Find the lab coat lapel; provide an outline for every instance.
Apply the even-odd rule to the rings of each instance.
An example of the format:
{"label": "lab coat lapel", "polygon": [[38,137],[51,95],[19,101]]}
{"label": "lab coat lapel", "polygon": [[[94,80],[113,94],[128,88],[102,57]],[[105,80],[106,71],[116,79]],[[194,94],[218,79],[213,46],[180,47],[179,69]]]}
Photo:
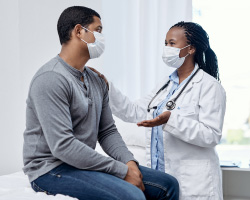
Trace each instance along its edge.
{"label": "lab coat lapel", "polygon": [[[157,105],[164,100],[169,93],[173,85],[173,82],[171,81],[168,86],[168,87],[163,90],[163,91],[159,93],[158,97],[156,97],[156,98],[152,103],[152,105],[158,106]],[[167,82],[170,80],[168,79],[166,82]]]}
{"label": "lab coat lapel", "polygon": [[183,94],[188,92],[188,91],[192,89],[194,84],[200,82],[201,81],[204,74],[204,72],[201,68],[189,83],[183,92]]}

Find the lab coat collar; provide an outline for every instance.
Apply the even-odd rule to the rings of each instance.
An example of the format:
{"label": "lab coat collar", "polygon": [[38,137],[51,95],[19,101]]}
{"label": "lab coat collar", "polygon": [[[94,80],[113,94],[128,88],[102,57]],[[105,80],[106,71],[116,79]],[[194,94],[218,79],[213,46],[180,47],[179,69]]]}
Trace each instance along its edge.
{"label": "lab coat collar", "polygon": [[[204,73],[204,72],[201,68],[198,73],[195,75],[191,81],[193,83],[200,82],[202,80]],[[195,71],[199,68],[198,64],[196,62],[195,67]]]}
{"label": "lab coat collar", "polygon": [[[178,84],[179,84],[179,76],[178,78],[177,70],[175,70],[170,76],[169,74],[168,80],[172,81]],[[200,69],[198,73],[195,75],[191,81],[192,82],[197,82],[201,81],[202,77],[203,77],[204,71]],[[195,63],[195,66],[193,71],[195,72],[199,67],[197,63]]]}

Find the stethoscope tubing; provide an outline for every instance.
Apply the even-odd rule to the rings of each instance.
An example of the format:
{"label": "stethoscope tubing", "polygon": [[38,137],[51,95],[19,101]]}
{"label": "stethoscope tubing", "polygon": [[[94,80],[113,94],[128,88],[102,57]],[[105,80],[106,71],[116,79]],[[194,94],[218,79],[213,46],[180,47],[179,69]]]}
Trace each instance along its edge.
{"label": "stethoscope tubing", "polygon": [[[179,97],[182,93],[193,78],[198,72],[200,68],[198,68],[195,72],[190,78],[187,82],[182,89],[174,99],[170,100],[166,103],[167,110],[173,110],[175,107],[176,102]],[[170,82],[170,79],[166,84],[162,86],[159,90],[154,96],[151,100],[148,105],[148,107],[147,111],[150,112],[151,109],[157,109],[157,106],[151,107],[150,106],[153,101],[158,95],[158,94],[166,88],[167,88]],[[169,107],[168,105],[169,103]]]}

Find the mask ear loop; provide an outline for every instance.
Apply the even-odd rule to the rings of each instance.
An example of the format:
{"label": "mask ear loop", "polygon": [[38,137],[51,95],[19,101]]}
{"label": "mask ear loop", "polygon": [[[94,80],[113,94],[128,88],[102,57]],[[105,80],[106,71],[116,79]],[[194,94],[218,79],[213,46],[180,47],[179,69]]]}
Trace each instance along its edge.
{"label": "mask ear loop", "polygon": [[[181,50],[186,48],[187,47],[188,47],[192,45],[188,45],[180,49]],[[185,58],[190,55],[189,53],[185,56],[183,57]]]}
{"label": "mask ear loop", "polygon": [[93,32],[83,26],[81,27],[88,31],[92,33],[93,35],[94,33]]}
{"label": "mask ear loop", "polygon": [[86,41],[80,38],[80,40],[86,43],[87,45],[88,43]]}
{"label": "mask ear loop", "polygon": [[[93,35],[94,33],[93,32],[83,26],[82,27],[82,28],[92,33]],[[86,41],[80,38],[81,40],[87,44],[88,44]]]}
{"label": "mask ear loop", "polygon": [[180,49],[181,50],[187,48],[185,47],[192,46],[190,44]]}

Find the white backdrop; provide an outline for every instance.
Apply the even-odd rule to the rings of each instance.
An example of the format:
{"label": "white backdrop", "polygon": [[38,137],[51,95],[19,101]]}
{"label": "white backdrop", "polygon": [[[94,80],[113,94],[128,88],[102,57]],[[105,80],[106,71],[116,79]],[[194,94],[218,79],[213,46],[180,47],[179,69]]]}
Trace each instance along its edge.
{"label": "white backdrop", "polygon": [[46,62],[60,52],[60,45],[56,29],[57,20],[61,12],[67,7],[75,5],[80,5],[90,7],[97,11],[101,15],[106,39],[106,49],[104,54],[101,58],[89,62],[88,65],[95,67],[103,73],[111,80],[126,94],[134,99],[146,94],[153,88],[157,81],[169,72],[161,60],[161,54],[164,43],[165,35],[170,26],[177,22],[182,20],[191,21],[192,15],[192,7],[191,0],[178,0],[174,1],[170,0],[124,0],[120,1],[114,0],[32,0],[0,0],[0,71],[0,175],[22,170],[22,156],[23,132],[25,128],[25,101],[27,96],[29,84],[35,72]]}
{"label": "white backdrop", "polygon": [[106,39],[106,47],[104,59],[104,64],[102,70],[105,75],[111,80],[127,95],[133,99],[135,99],[145,95],[152,89],[160,79],[166,76],[170,71],[163,62],[161,57],[163,48],[165,44],[165,37],[167,32],[171,26],[180,21],[192,21],[192,1],[190,0],[133,0],[120,1],[114,0],[109,0],[107,1],[103,1],[103,15],[104,32]]}

